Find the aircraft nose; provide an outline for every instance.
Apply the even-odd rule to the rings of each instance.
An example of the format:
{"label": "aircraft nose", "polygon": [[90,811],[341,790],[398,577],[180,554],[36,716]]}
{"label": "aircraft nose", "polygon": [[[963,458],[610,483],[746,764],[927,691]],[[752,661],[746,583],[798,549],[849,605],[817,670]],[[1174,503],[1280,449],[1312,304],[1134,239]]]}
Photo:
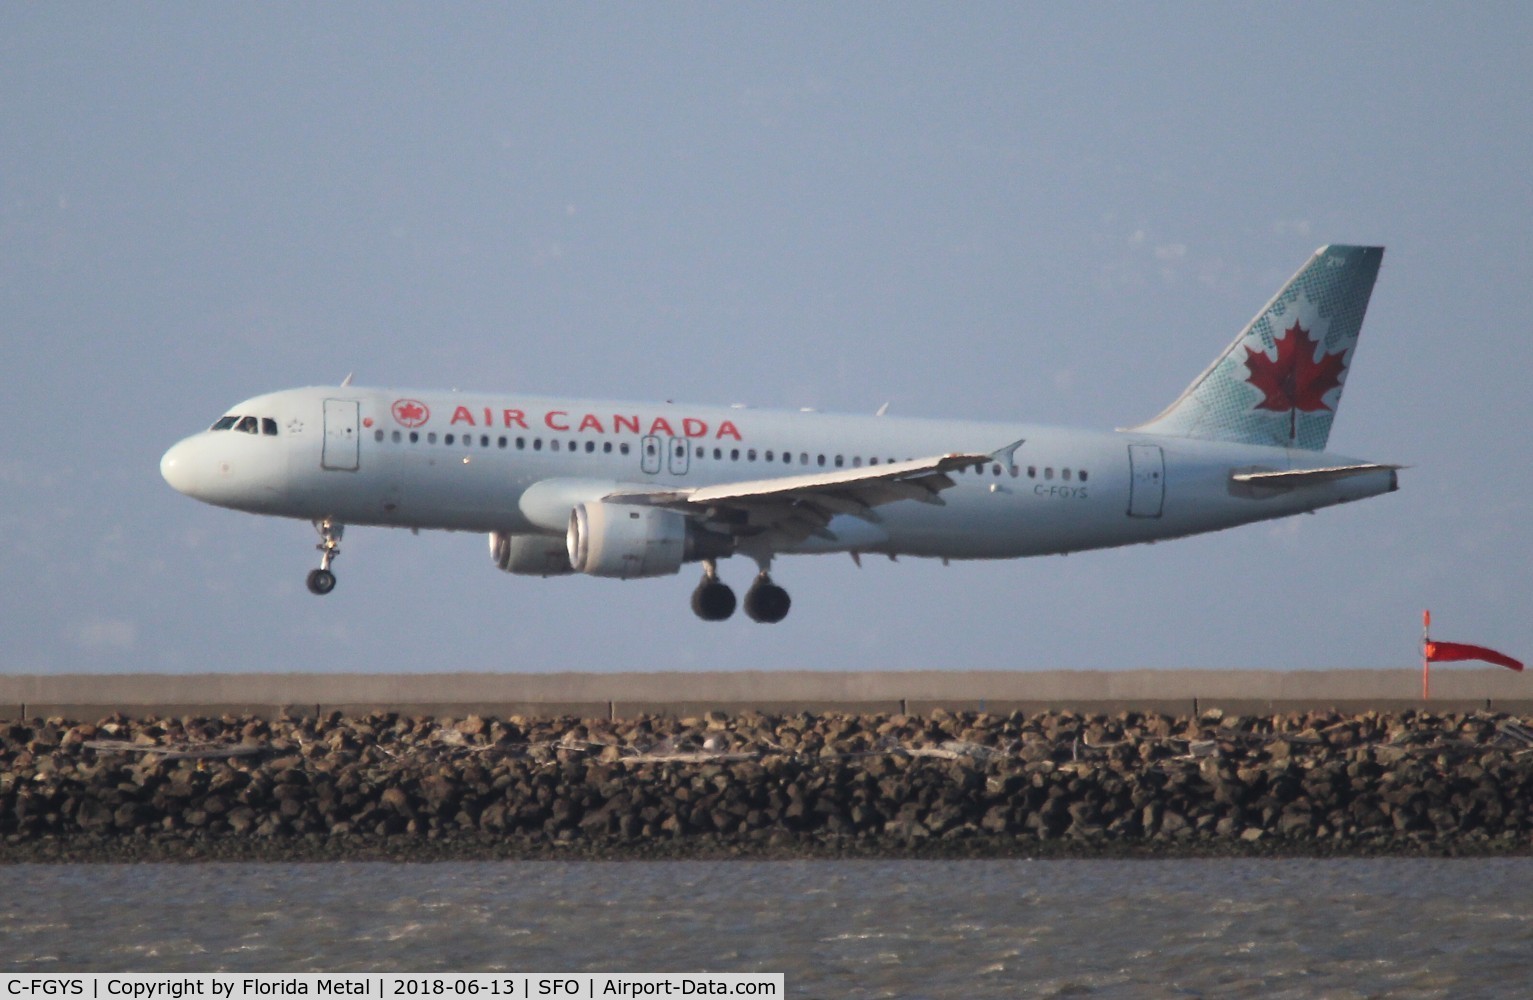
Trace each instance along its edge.
{"label": "aircraft nose", "polygon": [[193,454],[194,448],[190,438],[179,442],[170,448],[162,457],[160,464],[160,472],[165,481],[177,491],[190,496],[196,496],[198,491],[198,470]]}

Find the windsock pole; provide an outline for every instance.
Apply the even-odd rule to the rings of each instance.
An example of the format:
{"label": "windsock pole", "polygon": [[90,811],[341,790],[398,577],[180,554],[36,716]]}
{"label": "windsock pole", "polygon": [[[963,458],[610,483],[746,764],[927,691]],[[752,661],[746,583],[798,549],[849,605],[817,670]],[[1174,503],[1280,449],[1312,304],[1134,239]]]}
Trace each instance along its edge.
{"label": "windsock pole", "polygon": [[1430,610],[1424,610],[1422,619],[1423,627],[1422,650],[1422,697],[1423,701],[1429,700],[1430,696],[1429,689],[1429,682],[1430,660],[1428,654],[1430,622],[1431,621]]}

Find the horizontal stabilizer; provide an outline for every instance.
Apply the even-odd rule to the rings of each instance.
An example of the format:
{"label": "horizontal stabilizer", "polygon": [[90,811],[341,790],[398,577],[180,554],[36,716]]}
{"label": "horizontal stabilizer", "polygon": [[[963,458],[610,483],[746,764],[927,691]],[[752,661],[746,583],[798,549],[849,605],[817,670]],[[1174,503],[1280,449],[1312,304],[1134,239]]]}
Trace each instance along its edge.
{"label": "horizontal stabilizer", "polygon": [[1333,481],[1375,472],[1400,470],[1401,466],[1388,464],[1363,463],[1354,465],[1284,471],[1252,471],[1232,474],[1231,479],[1234,483],[1277,489],[1289,489]]}

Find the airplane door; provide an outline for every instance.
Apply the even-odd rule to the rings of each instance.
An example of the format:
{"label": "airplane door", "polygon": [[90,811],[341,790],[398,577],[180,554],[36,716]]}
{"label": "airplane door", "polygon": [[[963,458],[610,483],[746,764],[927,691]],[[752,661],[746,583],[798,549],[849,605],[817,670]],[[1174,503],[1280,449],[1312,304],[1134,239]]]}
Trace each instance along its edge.
{"label": "airplane door", "polygon": [[643,473],[654,475],[660,472],[663,460],[662,455],[662,442],[660,437],[653,435],[647,435],[641,439],[641,469]]}
{"label": "airplane door", "polygon": [[1128,445],[1131,472],[1130,497],[1127,515],[1133,517],[1156,518],[1161,517],[1164,499],[1164,459],[1162,447],[1153,445]]}
{"label": "airplane door", "polygon": [[672,437],[669,442],[669,453],[668,464],[669,472],[674,475],[685,475],[689,467],[689,447],[688,440],[684,438]]}
{"label": "airplane door", "polygon": [[359,466],[359,441],[358,424],[359,402],[355,400],[327,399],[323,403],[324,433],[321,464],[324,469],[340,471],[356,471]]}

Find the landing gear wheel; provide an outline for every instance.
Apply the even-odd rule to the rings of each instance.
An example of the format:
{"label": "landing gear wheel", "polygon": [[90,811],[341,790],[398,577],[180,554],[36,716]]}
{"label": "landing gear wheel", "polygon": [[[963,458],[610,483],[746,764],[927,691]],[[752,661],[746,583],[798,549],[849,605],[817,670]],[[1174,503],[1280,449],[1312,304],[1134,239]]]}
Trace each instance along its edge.
{"label": "landing gear wheel", "polygon": [[735,592],[727,585],[715,579],[711,580],[705,577],[693,592],[691,599],[691,605],[695,614],[704,621],[724,621],[732,616],[738,606]]}
{"label": "landing gear wheel", "polygon": [[310,572],[307,578],[307,586],[310,592],[316,595],[324,595],[333,590],[336,584],[336,577],[330,569],[332,561],[340,555],[340,544],[344,531],[344,525],[337,523],[332,519],[328,518],[312,522],[322,541],[316,547],[321,554],[320,567]]}
{"label": "landing gear wheel", "polygon": [[744,599],[744,610],[751,619],[760,623],[776,623],[782,621],[787,615],[791,606],[791,600],[785,589],[771,582],[769,577],[764,573],[757,577]]}

